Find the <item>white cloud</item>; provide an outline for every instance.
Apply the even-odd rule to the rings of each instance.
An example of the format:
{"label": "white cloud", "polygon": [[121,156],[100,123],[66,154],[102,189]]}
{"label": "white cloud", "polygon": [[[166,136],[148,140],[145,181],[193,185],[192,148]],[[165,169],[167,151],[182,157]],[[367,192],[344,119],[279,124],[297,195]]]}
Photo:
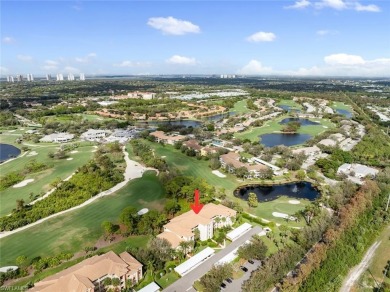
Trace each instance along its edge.
{"label": "white cloud", "polygon": [[93,59],[97,57],[97,54],[95,53],[91,53],[83,57],[77,57],[75,58],[76,62],[81,63],[88,63],[92,61]]}
{"label": "white cloud", "polygon": [[257,32],[246,38],[247,41],[252,42],[271,42],[275,40],[276,39],[276,35],[274,33],[270,32]]}
{"label": "white cloud", "polygon": [[149,62],[137,62],[126,60],[120,63],[116,64],[113,64],[114,67],[148,67],[152,64]]}
{"label": "white cloud", "polygon": [[9,69],[5,67],[1,66],[0,67],[0,75],[4,75],[8,73],[9,71]]}
{"label": "white cloud", "polygon": [[249,63],[239,70],[238,69],[238,74],[249,75],[250,75],[271,74],[273,71],[271,67],[265,67],[260,63],[262,62],[252,59]]}
{"label": "white cloud", "polygon": [[305,0],[298,0],[300,1],[296,1],[293,5],[289,6],[284,7],[287,9],[303,9],[311,5],[311,3],[309,1]]}
{"label": "white cloud", "polygon": [[325,57],[324,60],[326,64],[331,65],[358,65],[363,64],[365,63],[364,59],[360,56],[356,55],[350,55],[342,53],[338,54],[333,54]]}
{"label": "white cloud", "polygon": [[195,65],[196,63],[196,59],[194,58],[177,55],[175,55],[165,61],[170,64],[188,65]]}
{"label": "white cloud", "polygon": [[79,69],[71,66],[66,66],[64,69],[65,72],[68,73],[79,73],[80,71]]}
{"label": "white cloud", "polygon": [[316,31],[316,34],[320,36],[332,35],[336,35],[339,34],[339,31],[335,30],[328,30],[324,29],[326,30],[320,30]]}
{"label": "white cloud", "polygon": [[199,33],[200,31],[200,27],[188,21],[177,19],[173,17],[170,16],[170,17],[163,18],[165,17],[159,17],[149,18],[147,24],[152,27],[163,32],[163,34],[174,35],[183,35],[189,33]]}
{"label": "white cloud", "polygon": [[376,12],[380,12],[381,10],[378,6],[373,4],[367,5],[363,5],[357,2],[356,4],[355,2],[355,8],[353,8],[357,11]]}
{"label": "white cloud", "polygon": [[32,61],[33,58],[31,56],[27,55],[17,55],[17,59],[24,62],[28,62]]}
{"label": "white cloud", "polygon": [[322,8],[328,7],[333,9],[340,10],[346,9],[348,7],[346,3],[342,0],[323,0],[319,2],[318,2],[315,4],[317,8],[321,9]]}
{"label": "white cloud", "polygon": [[5,44],[11,44],[15,42],[15,39],[11,37],[7,36],[5,37],[3,37],[2,42]]}
{"label": "white cloud", "polygon": [[46,64],[43,66],[42,67],[43,70],[49,71],[53,71],[58,69],[59,62],[52,60],[46,60],[44,63]]}

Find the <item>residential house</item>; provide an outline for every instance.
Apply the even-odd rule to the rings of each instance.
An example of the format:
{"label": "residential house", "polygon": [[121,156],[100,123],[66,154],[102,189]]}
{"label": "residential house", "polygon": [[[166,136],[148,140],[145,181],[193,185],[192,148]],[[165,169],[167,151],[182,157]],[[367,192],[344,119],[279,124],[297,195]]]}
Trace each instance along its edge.
{"label": "residential house", "polygon": [[246,177],[247,178],[259,178],[261,177],[263,172],[269,168],[266,165],[262,164],[253,164],[245,163],[240,161],[240,156],[238,153],[234,152],[229,152],[229,153],[221,155],[220,158],[221,165],[227,169],[230,173],[234,173],[237,168],[245,167],[249,173]]}
{"label": "residential house", "polygon": [[379,171],[377,169],[360,164],[351,164],[345,163],[339,167],[337,173],[340,174],[342,173],[347,175],[356,177],[361,179],[367,177],[365,176],[370,176],[375,177]]}
{"label": "residential house", "polygon": [[209,156],[207,155],[218,153],[218,147],[205,147],[201,148],[200,152],[202,156]]}
{"label": "residential house", "polygon": [[109,133],[110,132],[106,130],[102,130],[98,129],[98,130],[93,129],[89,129],[89,130],[81,134],[80,138],[85,140],[92,141],[100,141],[106,137]]}
{"label": "residential house", "polygon": [[192,149],[196,152],[200,152],[202,148],[201,144],[200,146],[197,140],[193,139],[183,142],[183,145],[190,149]]}
{"label": "residential house", "polygon": [[44,292],[61,291],[84,292],[106,291],[106,288],[103,283],[106,278],[118,278],[120,281],[120,289],[122,290],[126,288],[126,281],[130,280],[132,283],[137,284],[143,276],[142,271],[142,267],[143,265],[127,252],[123,252],[119,256],[112,251],[110,251],[102,255],[96,255],[58,273],[48,277],[34,284],[33,288],[28,291],[40,291]]}
{"label": "residential house", "polygon": [[321,149],[316,146],[311,146],[313,147],[306,147],[292,150],[292,153],[295,155],[302,153],[303,153],[307,156],[315,156],[321,154]]}
{"label": "residential house", "polygon": [[46,135],[40,139],[40,142],[44,142],[59,143],[63,143],[71,141],[74,137],[74,134],[64,133],[52,133],[54,134]]}
{"label": "residential house", "polygon": [[172,145],[179,141],[182,141],[187,137],[182,135],[177,134],[167,135],[162,131],[156,131],[151,133],[150,134],[150,135],[155,137],[157,142],[159,143],[161,142],[166,143]]}
{"label": "residential house", "polygon": [[217,205],[213,203],[205,204],[200,213],[196,214],[192,210],[182,214],[170,220],[171,221],[164,226],[164,232],[158,235],[157,237],[166,239],[170,242],[173,248],[178,248],[181,241],[195,240],[195,230],[198,229],[200,238],[203,241],[212,238],[214,234],[214,229],[232,225],[237,212],[223,205]]}

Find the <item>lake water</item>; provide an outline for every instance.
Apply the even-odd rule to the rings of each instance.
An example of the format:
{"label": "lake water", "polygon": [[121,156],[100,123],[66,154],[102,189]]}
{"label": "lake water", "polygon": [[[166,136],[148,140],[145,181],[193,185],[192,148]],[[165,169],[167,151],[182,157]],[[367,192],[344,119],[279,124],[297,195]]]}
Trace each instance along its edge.
{"label": "lake water", "polygon": [[11,158],[18,157],[16,156],[20,155],[21,151],[20,149],[12,145],[6,144],[1,144],[0,142],[0,162],[2,162]]}
{"label": "lake water", "polygon": [[145,125],[150,125],[154,126],[163,125],[171,125],[176,126],[180,125],[181,126],[190,127],[190,126],[194,128],[199,127],[203,124],[202,123],[198,121],[192,120],[175,120],[173,121],[156,121],[142,122],[138,122],[138,124]]}
{"label": "lake water", "polygon": [[298,122],[302,125],[300,126],[315,125],[319,125],[319,123],[311,121],[307,119],[299,118],[285,118],[278,124],[286,124],[290,122]]}
{"label": "lake water", "polygon": [[212,116],[206,117],[207,120],[212,121],[218,121],[225,118],[232,116],[233,116],[237,113],[233,111],[233,112],[226,113],[214,115]]}
{"label": "lake water", "polygon": [[349,111],[344,109],[336,109],[336,112],[342,115],[343,115],[348,118],[350,118],[354,115]]}
{"label": "lake water", "polygon": [[259,202],[263,202],[275,200],[281,196],[287,196],[296,199],[307,199],[312,201],[319,197],[320,195],[319,191],[315,188],[308,182],[298,182],[294,183],[290,183],[278,185],[268,186],[257,185],[253,186],[248,186],[235,190],[235,196],[244,200],[247,200],[250,192],[252,192],[256,194]]}
{"label": "lake water", "polygon": [[273,133],[271,134],[265,134],[260,136],[261,139],[260,143],[267,147],[271,147],[279,145],[292,146],[300,144],[302,144],[311,138],[311,135],[307,134],[298,134],[300,133],[294,134]]}

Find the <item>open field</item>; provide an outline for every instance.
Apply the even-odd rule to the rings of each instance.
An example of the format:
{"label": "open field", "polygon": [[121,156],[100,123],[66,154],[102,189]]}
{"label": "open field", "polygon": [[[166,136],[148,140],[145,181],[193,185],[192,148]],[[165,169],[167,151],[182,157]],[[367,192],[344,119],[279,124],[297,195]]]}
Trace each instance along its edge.
{"label": "open field", "polygon": [[[33,160],[50,166],[50,168],[39,172],[27,175],[25,179],[34,179],[34,181],[27,186],[15,189],[11,187],[1,192],[0,203],[0,217],[9,214],[16,205],[16,199],[22,199],[27,203],[31,201],[30,194],[36,195],[45,193],[52,188],[50,184],[57,178],[65,179],[77,170],[77,168],[87,163],[93,156],[93,147],[85,144],[81,144],[76,153],[69,153],[69,156],[74,159],[70,160],[62,159],[63,160],[52,159],[48,157],[48,152],[55,152],[59,146],[58,144],[31,144],[27,142],[27,144],[35,146],[27,146],[32,150],[25,155],[7,163],[1,165],[1,175],[3,176],[12,171],[21,171],[27,163]],[[10,135],[4,135],[0,135],[0,142],[3,143],[13,144],[17,147],[22,147],[23,145],[18,145],[12,141],[14,138],[10,139]],[[28,154],[33,152],[38,154],[31,156]]]}
{"label": "open field", "polygon": [[302,106],[294,101],[292,100],[286,99],[284,99],[280,101],[275,105],[281,105],[288,106],[294,109],[298,109],[301,110],[302,108]]}
{"label": "open field", "polygon": [[230,111],[234,111],[236,115],[237,115],[249,112],[250,111],[247,107],[247,105],[246,100],[243,100],[236,102],[234,106]]}
{"label": "open field", "polygon": [[145,207],[151,209],[155,208],[161,210],[163,204],[161,203],[164,198],[164,191],[154,172],[146,172],[142,178],[136,179],[130,182],[122,189],[113,195],[101,198],[93,203],[82,208],[46,221],[38,225],[4,238],[0,239],[1,251],[0,266],[15,264],[16,256],[25,255],[30,259],[39,256],[45,255],[49,256],[63,252],[70,252],[74,253],[81,250],[87,246],[93,246],[102,235],[101,223],[106,220],[113,221],[117,221],[120,213],[124,208],[130,205],[134,206],[140,209]]}
{"label": "open field", "polygon": [[[253,127],[248,130],[241,133],[236,133],[235,136],[237,138],[244,139],[248,139],[252,141],[258,141],[260,135],[272,133],[276,133],[280,132],[283,127],[279,122],[284,119],[291,116],[284,115],[269,121],[260,127]],[[311,136],[317,135],[329,129],[334,127],[333,123],[326,119],[310,119],[308,120],[319,122],[321,125],[315,125],[301,126],[297,133],[313,135]]]}
{"label": "open field", "polygon": [[331,106],[332,108],[337,109],[352,111],[352,110],[351,106],[344,104],[346,103],[340,102],[336,102],[335,100]]}
{"label": "open field", "polygon": [[[375,241],[381,241],[381,243],[377,249],[370,263],[369,268],[371,274],[367,271],[365,271],[359,281],[362,285],[358,289],[358,291],[372,291],[372,288],[361,288],[368,284],[371,286],[375,285],[373,278],[374,276],[377,282],[381,283],[384,278],[383,273],[384,268],[390,259],[390,225],[384,229]],[[390,278],[385,278],[385,282],[390,285]]]}

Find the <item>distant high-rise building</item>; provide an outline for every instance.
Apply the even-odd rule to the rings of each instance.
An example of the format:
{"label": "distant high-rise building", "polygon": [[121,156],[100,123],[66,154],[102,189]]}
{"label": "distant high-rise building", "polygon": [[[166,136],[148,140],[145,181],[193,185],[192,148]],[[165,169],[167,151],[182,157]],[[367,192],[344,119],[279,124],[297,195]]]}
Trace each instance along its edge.
{"label": "distant high-rise building", "polygon": [[10,78],[10,82],[13,83],[14,83],[14,76],[9,76]]}
{"label": "distant high-rise building", "polygon": [[10,82],[10,77],[12,76],[7,76],[7,82]]}
{"label": "distant high-rise building", "polygon": [[59,81],[63,81],[64,79],[63,74],[59,73],[58,75],[57,73],[56,80]]}
{"label": "distant high-rise building", "polygon": [[46,80],[49,81],[51,80],[51,75],[50,74],[46,74]]}
{"label": "distant high-rise building", "polygon": [[85,80],[85,74],[84,73],[80,73],[80,80],[83,81]]}
{"label": "distant high-rise building", "polygon": [[16,76],[16,78],[18,82],[22,82],[23,80],[23,76],[19,74],[19,75]]}
{"label": "distant high-rise building", "polygon": [[74,81],[75,79],[73,74],[71,73],[69,73],[67,78],[69,82],[70,81]]}
{"label": "distant high-rise building", "polygon": [[26,78],[27,76],[27,81],[31,82],[34,81],[34,78],[32,74],[27,74]]}

